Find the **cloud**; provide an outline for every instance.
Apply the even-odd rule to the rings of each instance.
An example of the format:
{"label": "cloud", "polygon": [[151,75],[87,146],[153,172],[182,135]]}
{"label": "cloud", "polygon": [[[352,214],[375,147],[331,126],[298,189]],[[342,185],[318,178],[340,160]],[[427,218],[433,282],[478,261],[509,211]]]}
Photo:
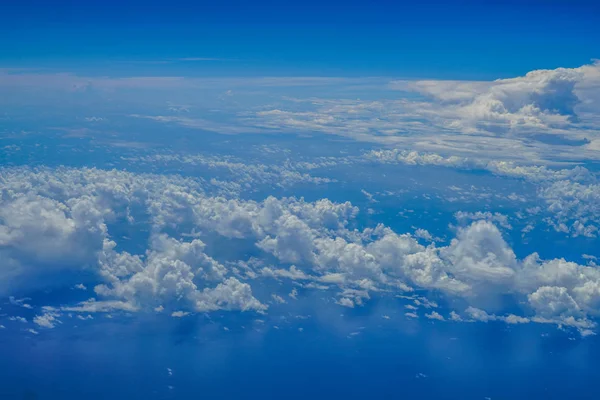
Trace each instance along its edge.
{"label": "cloud", "polygon": [[435,311],[430,312],[432,313],[425,314],[425,317],[429,319],[434,320],[445,321],[445,319],[442,315]]}
{"label": "cloud", "polygon": [[129,162],[156,167],[173,166],[179,167],[183,165],[193,167],[202,170],[211,177],[210,183],[218,186],[217,180],[235,182],[235,185],[224,185],[225,182],[220,183],[225,194],[236,195],[241,191],[255,189],[259,185],[268,185],[274,187],[289,187],[300,184],[311,184],[320,185],[335,182],[332,178],[314,176],[306,172],[315,167],[311,164],[287,161],[283,164],[271,164],[249,163],[245,160],[237,159],[230,157],[221,157],[198,154],[154,154],[152,155],[125,158]]}
{"label": "cloud", "polygon": [[495,175],[505,177],[525,180],[536,183],[551,182],[561,180],[569,180],[587,182],[595,179],[593,174],[587,169],[580,166],[564,169],[549,168],[545,166],[532,165],[531,163],[523,164],[510,161],[489,160],[482,158],[476,158],[456,156],[445,156],[435,153],[429,153],[400,149],[383,149],[381,150],[372,150],[364,154],[365,160],[386,164],[396,164],[445,167],[463,170],[481,170],[490,172]]}
{"label": "cloud", "polygon": [[354,308],[355,306],[354,302],[353,300],[346,297],[343,297],[336,301],[336,303],[342,306],[350,308]]}
{"label": "cloud", "polygon": [[[498,176],[524,180],[537,186],[537,198],[546,203],[548,213],[553,216],[544,220],[557,231],[566,233],[572,236],[596,237],[600,220],[600,188],[596,174],[584,167],[580,166],[559,169],[533,165],[521,165],[512,162],[477,159],[453,156],[445,157],[435,153],[421,153],[414,151],[396,149],[392,150],[373,150],[364,154],[365,160],[379,163],[390,164],[437,166],[467,170],[486,170]],[[509,230],[510,225],[505,217],[497,213],[483,212],[469,213],[457,212],[455,216],[459,222],[471,219],[486,219],[495,222]]]}
{"label": "cloud", "polygon": [[[270,109],[263,109],[240,122],[247,126],[290,132],[319,132],[349,137],[361,141],[407,147],[422,151],[443,151],[456,156],[477,155],[481,158],[495,158],[500,161],[545,162],[569,159],[589,160],[597,158],[600,130],[598,100],[596,93],[600,90],[600,62],[576,68],[564,68],[532,71],[524,76],[487,82],[453,81],[392,81],[389,88],[418,92],[423,98],[407,97],[400,99],[388,100],[382,93],[381,100],[337,99],[305,99]],[[461,162],[450,158],[447,162]],[[514,150],[506,153],[507,148]]]}
{"label": "cloud", "polygon": [[596,237],[598,230],[598,226],[600,223],[600,185],[596,183],[587,184],[576,182],[569,180],[560,180],[540,189],[539,196],[547,203],[548,209],[554,215],[554,219],[550,221],[556,230],[571,233],[575,236],[579,236]]}
{"label": "cloud", "polygon": [[284,298],[276,294],[272,294],[271,296],[275,302],[275,303],[282,304],[286,304],[287,302]]}
{"label": "cloud", "polygon": [[68,205],[45,197],[25,194],[4,200],[0,209],[0,254],[5,265],[0,271],[0,294],[21,285],[38,285],[38,281],[33,278],[40,273],[73,269],[84,269],[94,262],[95,254],[101,250],[106,231],[102,213],[92,199],[83,197],[72,200]]}
{"label": "cloud", "polygon": [[41,327],[51,329],[55,327],[57,323],[61,323],[58,319],[60,313],[55,309],[51,307],[45,307],[43,315],[37,315],[33,318],[33,322],[37,325]]}
{"label": "cloud", "polygon": [[477,221],[466,228],[460,230],[449,246],[441,251],[442,256],[452,264],[453,275],[475,283],[479,281],[483,281],[490,285],[502,284],[509,284],[514,277],[517,264],[516,256],[506,243],[495,225],[485,221]]}
{"label": "cloud", "polygon": [[471,220],[485,220],[493,223],[498,225],[506,229],[512,229],[507,216],[497,212],[493,213],[488,211],[484,212],[473,212],[475,213],[459,211],[455,213],[455,217],[459,223],[464,223]]}
{"label": "cloud", "polygon": [[133,312],[139,311],[139,309],[133,305],[124,301],[112,300],[106,300],[98,301],[94,298],[69,306],[62,306],[60,311],[75,312],[85,312],[89,313],[106,312],[118,311]]}
{"label": "cloud", "polygon": [[[160,306],[166,309],[176,309],[181,312],[181,308],[195,311],[238,310],[244,311],[251,310],[263,311],[267,308],[253,297],[250,286],[233,278],[225,279],[226,271],[225,267],[204,253],[204,243],[197,239],[187,242],[179,241],[162,234],[152,239],[144,261],[138,259],[134,260],[133,274],[129,276],[120,276],[122,264],[119,257],[110,257],[106,263],[102,265],[102,273],[109,279],[110,283],[97,286],[94,290],[100,295],[106,297],[114,297],[122,299],[136,308],[154,309]],[[200,287],[210,285],[211,282],[217,282],[216,287]],[[118,260],[114,264],[111,260]]]}
{"label": "cloud", "polygon": [[[518,258],[495,224],[507,222],[497,214],[465,215],[465,224],[457,229],[455,237],[445,246],[423,245],[410,233],[399,233],[383,225],[357,230],[355,223],[359,210],[349,202],[337,203],[324,199],[310,202],[303,199],[269,197],[261,201],[230,199],[206,194],[203,182],[187,178],[85,169],[45,169],[3,168],[2,174],[7,196],[2,197],[0,227],[3,243],[0,251],[9,262],[3,268],[15,285],[10,290],[26,292],[30,281],[71,288],[81,281],[79,275],[66,280],[64,274],[86,270],[100,283],[94,289],[97,298],[46,310],[33,321],[44,328],[56,325],[59,312],[153,312],[158,309],[174,312],[207,312],[221,310],[266,312],[269,308],[254,294],[256,285],[266,285],[269,279],[290,280],[307,290],[317,284],[334,292],[339,305],[360,307],[375,294],[401,294],[414,288],[434,292],[481,310],[489,298],[511,296],[523,311],[523,316],[468,312],[463,319],[497,320],[509,323],[539,322],[572,326],[583,331],[594,328],[593,318],[600,313],[600,274],[596,268],[559,259],[543,260],[535,253],[523,259]],[[144,254],[132,254],[119,248],[110,234],[107,221],[118,220],[125,224],[134,223],[128,212],[131,208],[147,216],[148,240]],[[245,262],[242,255],[232,254],[234,262],[219,261],[211,256],[209,245],[217,239],[243,241],[253,245],[255,261]],[[426,298],[415,298],[415,306],[434,307]],[[288,297],[298,299],[298,291],[295,287]],[[269,267],[271,260],[279,267]],[[55,246],[47,246],[51,238]]]}
{"label": "cloud", "polygon": [[573,298],[569,295],[568,290],[564,287],[548,286],[544,286],[537,289],[535,292],[528,295],[528,299],[529,303],[536,312],[536,313],[542,317],[569,316],[578,316],[582,314],[580,308]]}
{"label": "cloud", "polygon": [[560,68],[553,70],[540,70],[532,71],[521,77],[484,82],[434,81],[396,82],[391,84],[398,88],[415,90],[439,102],[437,117],[442,125],[468,133],[486,131],[497,133],[527,129],[549,129],[566,127],[578,121],[577,108],[588,100],[589,90],[599,86],[598,73],[600,62],[578,68]]}
{"label": "cloud", "polygon": [[9,296],[9,303],[15,306],[22,307],[28,309],[32,309],[33,307],[29,304],[25,302],[31,300],[30,298],[18,299],[17,299],[13,296]]}
{"label": "cloud", "polygon": [[[190,111],[184,115],[153,113],[146,107],[130,117],[227,134],[244,134],[321,133],[344,136],[355,140],[399,147],[407,147],[424,152],[439,152],[457,156],[475,155],[485,159],[494,158],[499,161],[535,161],[542,164],[559,161],[596,159],[600,150],[600,98],[600,61],[579,67],[531,71],[523,76],[492,81],[395,80],[391,78],[290,77],[224,78],[199,78],[180,76],[128,77],[88,77],[71,74],[46,74],[0,71],[0,87],[19,93],[19,101],[29,104],[51,101],[54,105],[71,104],[81,98],[117,101],[122,98],[131,104],[164,106],[165,102],[183,98]],[[219,110],[227,118],[214,118],[214,104],[227,105]],[[322,97],[305,97],[306,87]],[[245,101],[233,101],[240,95]],[[222,93],[236,94],[222,97]]]}

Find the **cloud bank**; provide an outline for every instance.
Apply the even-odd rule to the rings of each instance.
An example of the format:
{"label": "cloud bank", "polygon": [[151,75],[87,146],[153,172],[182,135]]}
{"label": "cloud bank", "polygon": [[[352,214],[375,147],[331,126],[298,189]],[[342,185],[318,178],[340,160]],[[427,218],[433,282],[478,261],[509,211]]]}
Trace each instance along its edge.
{"label": "cloud bank", "polygon": [[[50,328],[58,323],[61,312],[101,312],[120,310],[131,312],[208,312],[219,310],[270,312],[267,303],[272,296],[260,298],[254,292],[264,293],[274,279],[294,282],[305,290],[330,290],[339,304],[348,307],[360,306],[375,296],[402,295],[418,289],[458,301],[465,306],[484,310],[490,299],[510,295],[521,315],[513,311],[508,315],[489,314],[457,311],[466,319],[490,320],[494,318],[510,323],[539,322],[571,326],[587,333],[595,327],[594,319],[600,311],[600,274],[596,268],[560,259],[543,260],[535,253],[519,260],[496,225],[506,223],[498,214],[462,226],[448,245],[420,244],[420,238],[408,233],[399,233],[383,225],[360,227],[357,218],[361,211],[350,203],[336,203],[326,199],[310,202],[301,199],[268,197],[261,202],[208,195],[201,181],[187,178],[90,169],[51,169],[3,168],[0,175],[3,183],[0,222],[0,254],[3,260],[0,292],[6,295],[59,286],[73,287],[86,274],[95,277],[94,297],[82,303],[53,305],[33,321],[41,327]],[[146,226],[148,233],[146,251],[137,254],[120,249],[117,238],[112,238],[110,226],[115,221]],[[219,260],[209,254],[215,250],[206,245],[216,238],[231,241],[243,241],[252,246],[251,255]],[[445,317],[437,312],[428,317],[439,320]],[[144,215],[147,222],[138,221]]]}

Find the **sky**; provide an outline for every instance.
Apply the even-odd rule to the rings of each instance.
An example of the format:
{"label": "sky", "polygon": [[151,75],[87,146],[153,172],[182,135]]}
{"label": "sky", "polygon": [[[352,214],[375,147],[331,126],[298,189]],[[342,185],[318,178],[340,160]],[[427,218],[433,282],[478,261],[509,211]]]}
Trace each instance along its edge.
{"label": "sky", "polygon": [[600,12],[594,1],[311,2],[116,2],[20,1],[0,4],[0,217],[0,398],[13,399],[334,399],[597,399],[599,374],[600,234]]}
{"label": "sky", "polygon": [[[3,2],[0,19],[4,40],[0,45],[2,63],[11,66],[70,68],[82,68],[102,74],[134,71],[137,67],[150,73],[169,71],[180,73],[210,75],[282,75],[389,76],[431,78],[495,78],[519,76],[533,69],[581,66],[597,56],[597,45],[600,35],[597,29],[598,4],[592,1],[446,1],[428,0],[420,2],[378,1],[370,4],[357,0],[338,2],[222,1],[218,2],[190,1],[52,1],[25,1]],[[139,66],[139,62],[174,60],[204,59],[208,61],[180,61],[165,69],[163,64]]]}

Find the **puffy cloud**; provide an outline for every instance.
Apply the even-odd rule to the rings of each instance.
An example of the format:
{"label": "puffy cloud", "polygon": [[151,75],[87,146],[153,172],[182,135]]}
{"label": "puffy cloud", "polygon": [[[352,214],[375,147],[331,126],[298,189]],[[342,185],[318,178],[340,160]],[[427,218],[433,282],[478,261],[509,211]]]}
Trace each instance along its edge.
{"label": "puffy cloud", "polygon": [[93,298],[87,300],[71,306],[62,306],[60,311],[75,312],[85,312],[89,313],[106,312],[118,311],[133,312],[138,311],[138,308],[130,303],[117,300],[108,300],[98,301]]}
{"label": "puffy cloud", "polygon": [[[422,245],[412,234],[400,234],[383,225],[359,230],[351,226],[359,211],[349,203],[335,203],[328,200],[309,202],[302,199],[269,197],[260,202],[206,195],[200,181],[113,171],[57,169],[35,171],[16,168],[2,170],[4,187],[0,210],[1,253],[9,261],[2,266],[3,281],[19,282],[48,276],[48,284],[56,284],[65,271],[79,271],[83,268],[102,283],[94,288],[98,298],[60,307],[60,311],[88,312],[165,310],[170,313],[230,310],[266,312],[267,306],[254,296],[253,286],[267,277],[296,280],[307,290],[315,286],[335,289],[338,305],[359,307],[375,293],[401,293],[414,288],[437,291],[449,297],[459,296],[472,307],[465,315],[474,320],[499,320],[509,323],[541,322],[573,326],[583,331],[593,328],[592,318],[600,313],[600,275],[595,268],[561,260],[542,260],[535,254],[519,260],[494,224],[507,222],[497,214],[466,215],[465,220],[484,218],[458,228],[455,238],[446,246]],[[133,254],[121,250],[109,235],[107,221],[116,220],[131,223],[126,210],[136,207],[149,218],[149,240],[145,254]],[[216,261],[198,235],[209,238],[242,239],[254,244],[257,255],[271,256],[283,265],[273,268],[262,262],[240,264]],[[476,310],[487,296],[511,296],[523,307],[524,316],[485,314]],[[56,324],[58,315],[47,310],[33,321],[44,327]],[[296,299],[299,292],[294,288],[288,297]],[[81,280],[64,282],[65,287],[71,287]],[[55,246],[47,245],[51,238]]]}
{"label": "puffy cloud", "polygon": [[512,229],[507,216],[497,212],[496,213],[492,213],[488,211],[484,212],[475,212],[475,213],[459,211],[455,213],[455,217],[459,223],[465,223],[466,221],[477,220],[484,220],[492,222],[506,229]]}
{"label": "puffy cloud", "polygon": [[581,314],[580,308],[573,298],[569,294],[566,288],[553,286],[543,286],[536,290],[535,292],[528,295],[528,299],[529,303],[536,312],[538,314],[543,317],[568,316],[576,316]]}
{"label": "puffy cloud", "polygon": [[237,160],[230,157],[219,157],[201,154],[171,154],[167,153],[125,158],[130,162],[149,165],[154,167],[175,166],[185,165],[199,169],[211,176],[210,183],[218,187],[226,194],[233,195],[245,190],[251,190],[258,185],[267,185],[279,187],[287,187],[295,185],[308,183],[317,184],[324,184],[334,182],[331,178],[313,176],[305,171],[312,169],[308,163],[295,163],[288,161],[283,164],[251,164],[242,160]]}
{"label": "puffy cloud", "polygon": [[458,322],[462,322],[463,320],[461,316],[454,311],[451,311],[450,316],[450,320],[453,321]]}
{"label": "puffy cloud", "polygon": [[52,307],[45,307],[43,315],[37,315],[33,318],[33,322],[37,325],[41,327],[50,329],[55,327],[57,323],[61,323],[57,318],[61,315],[57,310]]}
{"label": "puffy cloud", "polygon": [[600,225],[600,185],[595,183],[585,184],[568,180],[562,180],[553,183],[546,187],[540,189],[539,196],[547,202],[549,212],[553,213],[555,217],[555,221],[551,221],[556,230],[570,232],[575,236],[579,236],[596,237],[598,230],[598,225]]}
{"label": "puffy cloud", "polygon": [[445,319],[442,315],[435,311],[430,312],[432,313],[425,314],[425,317],[429,319],[434,320],[445,321]]}
{"label": "puffy cloud", "polygon": [[[545,221],[557,231],[576,236],[596,237],[600,220],[600,185],[598,185],[596,175],[586,168],[579,166],[567,169],[553,169],[545,166],[523,165],[512,162],[504,161],[476,159],[455,156],[445,157],[438,154],[394,149],[392,150],[372,150],[364,155],[365,160],[389,164],[424,165],[439,166],[469,170],[485,170],[499,176],[526,180],[536,185],[538,198],[547,204],[547,212],[553,215],[553,219],[548,217]],[[506,219],[500,214],[487,212],[470,213],[458,212],[455,217],[460,221],[470,219],[485,219],[493,221],[508,229],[510,225]]]}
{"label": "puffy cloud", "polygon": [[426,230],[421,228],[419,228],[415,230],[414,235],[417,239],[418,238],[428,241],[432,241],[435,239],[434,238],[429,231]]}
{"label": "puffy cloud", "polygon": [[[284,132],[320,132],[349,137],[357,140],[393,146],[403,146],[422,151],[440,151],[450,155],[439,159],[429,158],[428,163],[469,164],[470,160],[463,160],[465,155],[491,160],[549,163],[570,160],[584,160],[597,159],[600,147],[599,128],[600,61],[577,68],[562,68],[532,71],[523,76],[486,82],[460,81],[392,81],[387,88],[402,90],[404,95],[401,99],[387,99],[389,93],[382,93],[379,100],[316,98],[294,99],[288,102],[284,101],[276,108],[265,108],[240,121],[250,129]],[[417,92],[423,96],[405,95],[407,91]],[[518,171],[500,171],[499,173],[511,172],[522,173]],[[416,163],[420,160],[406,160]]]}
{"label": "puffy cloud", "polygon": [[482,131],[500,132],[510,130],[537,128],[561,128],[577,121],[577,109],[580,104],[585,102],[591,97],[590,89],[599,87],[598,72],[600,68],[600,62],[577,68],[559,68],[552,70],[540,70],[532,71],[521,77],[498,80],[491,82],[427,81],[405,82],[395,82],[396,86],[415,90],[429,96],[438,102],[437,116],[446,127],[476,132]]}
{"label": "puffy cloud", "polygon": [[596,180],[594,176],[587,168],[579,166],[567,169],[553,169],[546,166],[541,166],[502,160],[491,160],[483,158],[466,157],[453,155],[449,156],[428,152],[422,152],[396,148],[398,149],[389,149],[371,150],[363,155],[365,161],[372,161],[380,163],[447,167],[465,170],[485,170],[499,176],[521,179],[533,182],[550,182],[564,180],[587,182]]}
{"label": "puffy cloud", "polygon": [[20,287],[34,287],[40,284],[39,279],[46,273],[58,276],[57,272],[64,270],[83,270],[93,265],[102,247],[103,240],[106,235],[106,227],[102,213],[92,199],[86,198],[73,199],[68,204],[44,197],[28,194],[14,196],[10,195],[2,198],[0,209],[0,256],[3,260],[3,266],[0,270],[0,293]]}
{"label": "puffy cloud", "polygon": [[249,284],[240,282],[237,278],[232,277],[227,279],[223,282],[218,284],[215,288],[205,289],[196,297],[196,310],[201,311],[212,311],[222,309],[227,310],[231,310],[250,311],[248,310],[263,311],[268,307],[264,305],[252,296],[252,291]]}
{"label": "puffy cloud", "polygon": [[514,276],[517,263],[516,256],[503,239],[495,225],[485,221],[477,221],[465,229],[461,229],[448,247],[442,250],[443,257],[451,263],[454,275],[463,279],[476,282],[484,282],[490,285],[509,285]]}
{"label": "puffy cloud", "polygon": [[284,298],[276,294],[272,294],[271,296],[272,298],[275,303],[282,304],[286,304],[287,302]]}
{"label": "puffy cloud", "polygon": [[354,302],[352,299],[345,297],[341,297],[336,303],[342,306],[350,308],[354,308],[355,306]]}
{"label": "puffy cloud", "polygon": [[186,316],[190,314],[189,312],[179,311],[175,311],[171,313],[171,316],[175,318],[181,318]]}
{"label": "puffy cloud", "polygon": [[267,236],[257,245],[263,250],[271,253],[284,262],[294,263],[303,262],[311,262],[314,256],[312,252],[315,237],[311,228],[304,222],[295,216],[292,215],[287,218],[277,218],[275,230],[277,233],[275,237]]}
{"label": "puffy cloud", "polygon": [[465,310],[465,314],[470,318],[476,321],[486,322],[496,320],[496,316],[488,314],[486,311],[470,306]]}
{"label": "puffy cloud", "polygon": [[[465,311],[465,316],[471,320],[469,321],[478,321],[483,322],[496,321],[500,321],[504,322],[508,324],[522,324],[531,322],[532,321],[528,318],[521,317],[513,314],[509,314],[505,316],[499,316],[494,314],[490,314],[483,310],[470,306]],[[459,322],[465,320],[453,311],[451,314],[451,320]]]}
{"label": "puffy cloud", "polygon": [[[253,297],[250,286],[233,278],[225,278],[226,271],[225,267],[204,253],[204,243],[197,239],[187,242],[179,241],[162,234],[152,238],[144,263],[135,267],[136,272],[129,276],[119,276],[121,264],[108,263],[103,265],[106,274],[112,278],[111,283],[97,286],[95,290],[100,296],[122,298],[136,308],[154,309],[160,306],[167,309],[188,309],[196,311],[212,311],[220,309],[231,310],[263,310],[267,308]],[[207,286],[212,282],[218,282],[217,286],[213,288]]]}
{"label": "puffy cloud", "polygon": [[22,307],[27,309],[31,309],[33,308],[30,304],[26,303],[28,301],[32,299],[30,298],[17,299],[13,296],[9,296],[9,303],[15,306]]}

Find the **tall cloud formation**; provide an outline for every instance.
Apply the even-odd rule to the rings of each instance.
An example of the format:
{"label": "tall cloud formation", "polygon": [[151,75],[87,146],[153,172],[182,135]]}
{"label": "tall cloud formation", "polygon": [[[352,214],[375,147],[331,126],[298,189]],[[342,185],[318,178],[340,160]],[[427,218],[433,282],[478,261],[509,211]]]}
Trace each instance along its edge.
{"label": "tall cloud formation", "polygon": [[506,79],[501,79],[491,82],[433,81],[399,82],[392,83],[397,87],[415,90],[435,100],[439,107],[437,111],[438,116],[445,126],[468,133],[486,131],[497,133],[516,131],[525,131],[531,133],[539,133],[541,128],[545,132],[555,130],[564,133],[561,129],[566,128],[571,124],[578,122],[578,111],[586,112],[597,96],[593,93],[600,88],[600,61],[595,63],[577,68],[560,68],[553,70],[534,70],[521,77]]}
{"label": "tall cloud formation", "polygon": [[244,120],[243,124],[268,131],[319,132],[350,137],[356,140],[406,147],[421,151],[436,152],[459,156],[473,155],[490,160],[547,163],[563,161],[567,159],[584,161],[598,158],[600,147],[600,61],[576,68],[559,68],[552,70],[536,70],[519,77],[490,81],[398,80],[389,82],[385,88],[396,93],[395,97],[384,89],[380,100],[315,98],[297,99],[289,103],[282,102],[277,108],[264,108]]}
{"label": "tall cloud formation", "polygon": [[[266,301],[254,296],[255,289],[269,289],[273,278],[293,281],[307,290],[324,288],[335,291],[338,304],[350,307],[359,306],[374,295],[402,295],[415,289],[429,290],[459,301],[471,310],[451,319],[501,320],[510,323],[538,322],[572,326],[587,334],[595,325],[594,319],[600,311],[600,272],[595,268],[559,259],[543,260],[535,253],[523,259],[517,257],[493,222],[481,220],[459,229],[449,245],[424,244],[412,234],[400,234],[383,225],[368,228],[360,227],[357,218],[360,211],[350,203],[335,203],[326,199],[310,202],[301,199],[269,197],[260,202],[208,195],[201,181],[173,176],[149,175],[90,169],[51,169],[3,168],[0,172],[3,189],[0,200],[0,255],[5,262],[0,266],[1,295],[30,293],[34,289],[72,286],[85,274],[94,276],[96,297],[79,304],[53,305],[36,318],[38,325],[49,328],[56,325],[60,312],[139,311],[167,311],[174,315],[221,310],[269,312]],[[121,249],[110,228],[115,222],[145,226],[149,234],[145,251],[137,254]],[[509,295],[524,315],[496,315],[484,310],[490,298]],[[231,253],[234,259],[211,256],[220,252],[205,243],[228,243],[233,246],[234,241],[252,245],[251,255]]]}

